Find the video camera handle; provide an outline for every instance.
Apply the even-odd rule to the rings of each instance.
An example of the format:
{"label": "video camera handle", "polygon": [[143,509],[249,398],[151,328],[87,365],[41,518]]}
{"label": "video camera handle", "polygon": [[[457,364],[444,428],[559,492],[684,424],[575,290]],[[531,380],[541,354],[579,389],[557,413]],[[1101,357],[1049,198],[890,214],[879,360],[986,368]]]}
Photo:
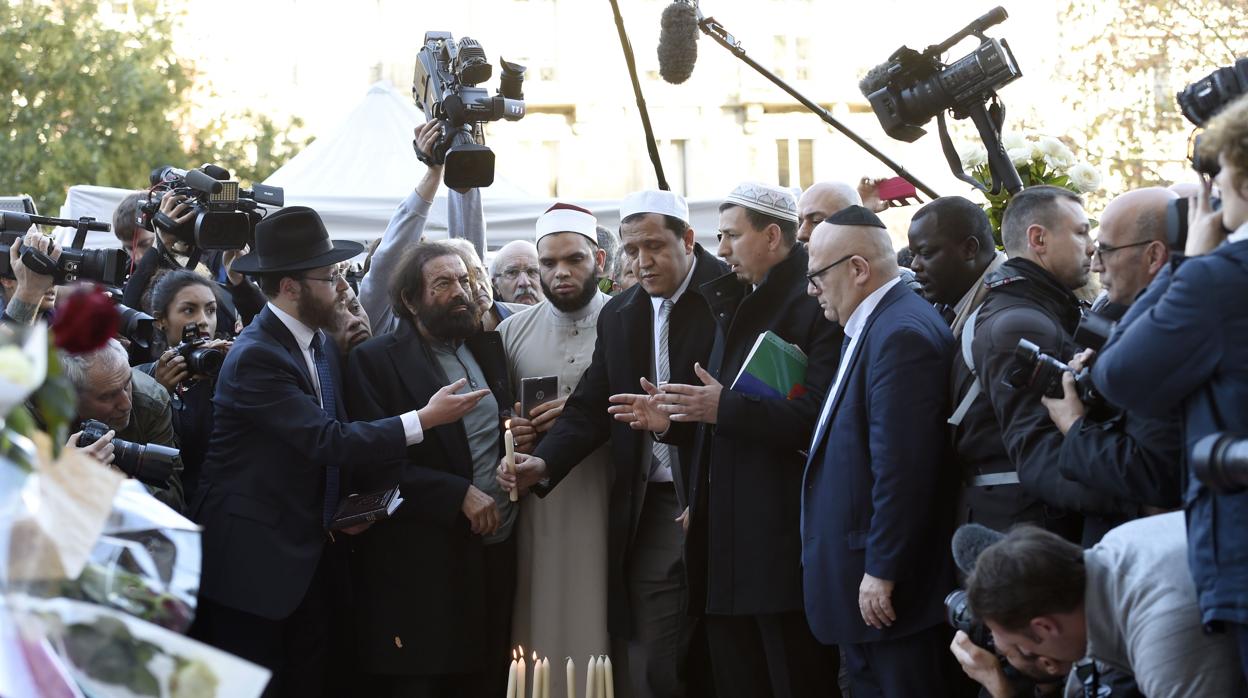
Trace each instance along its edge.
{"label": "video camera handle", "polygon": [[[764,77],[790,95],[817,116],[841,133],[878,160],[896,174],[909,182],[932,199],[939,198],[938,194],[901,165],[890,158],[840,122],[828,111],[807,98],[776,75],[748,56],[740,41],[733,35],[718,20],[703,15],[701,9],[697,6],[698,24],[700,30]],[[972,27],[994,13],[990,13],[972,23]]]}
{"label": "video camera handle", "polygon": [[985,41],[983,34],[987,29],[1008,19],[1008,13],[1002,6],[998,6],[976,19],[941,43],[930,46],[924,51],[924,55],[934,58],[938,58],[950,48],[969,36],[973,35]]}
{"label": "video camera handle", "polygon": [[[111,232],[112,228],[111,223],[101,222],[91,217],[82,217],[76,220],[49,217],[23,213],[3,212],[0,216],[0,232],[18,232],[24,234],[34,224],[56,227],[71,227],[75,229],[75,234],[70,248],[80,249],[84,246],[88,231]],[[53,269],[56,265],[49,257],[33,250],[24,251],[24,254],[29,254],[36,260],[35,265],[50,265]]]}
{"label": "video camera handle", "polygon": [[1005,150],[1000,133],[1000,126],[1004,120],[1004,108],[996,102],[992,111],[982,102],[966,108],[966,113],[975,125],[987,152],[989,167],[993,182],[991,189],[969,175],[962,168],[960,158],[949,134],[944,111],[937,115],[938,132],[943,151],[955,177],[986,193],[999,194],[1003,188],[1011,194],[1015,194],[1023,189],[1020,176]]}

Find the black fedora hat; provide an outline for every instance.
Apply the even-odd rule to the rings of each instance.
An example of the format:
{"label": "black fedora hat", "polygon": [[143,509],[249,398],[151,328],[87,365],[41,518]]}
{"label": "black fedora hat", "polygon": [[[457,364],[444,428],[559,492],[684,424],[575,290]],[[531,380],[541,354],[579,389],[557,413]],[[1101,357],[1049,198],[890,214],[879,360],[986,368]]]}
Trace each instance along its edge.
{"label": "black fedora hat", "polygon": [[232,271],[245,274],[261,274],[273,272],[291,272],[318,268],[344,261],[363,252],[363,245],[352,241],[332,241],[319,215],[311,207],[291,206],[272,213],[256,224],[254,249],[248,254],[236,260],[231,267]]}

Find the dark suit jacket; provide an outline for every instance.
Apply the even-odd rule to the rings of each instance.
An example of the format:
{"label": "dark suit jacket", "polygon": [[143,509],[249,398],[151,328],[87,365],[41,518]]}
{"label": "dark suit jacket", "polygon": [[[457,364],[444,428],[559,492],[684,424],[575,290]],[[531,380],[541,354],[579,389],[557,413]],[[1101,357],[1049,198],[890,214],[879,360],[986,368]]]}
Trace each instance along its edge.
{"label": "dark suit jacket", "polygon": [[[652,375],[653,333],[653,305],[640,283],[606,303],[597,320],[597,338],[591,362],[553,428],[538,445],[534,454],[546,461],[552,488],[576,465],[609,439],[614,470],[608,517],[608,601],[609,631],[616,637],[631,637],[632,628],[625,578],[626,561],[642,507],[649,472],[641,465],[648,462],[649,436],[611,418],[608,412],[611,394],[640,392],[639,378]],[[699,287],[729,271],[726,265],[697,245],[695,251],[697,261],[689,287],[673,307],[669,328],[670,381],[675,383],[700,384],[693,370],[694,362],[707,363],[717,329]],[[680,464],[692,463],[694,424],[673,425],[666,438],[678,446]],[[683,467],[673,474],[681,503],[687,501],[687,471]]]}
{"label": "dark suit jacket", "polygon": [[[422,442],[407,448],[406,457],[356,474],[352,489],[369,493],[399,485],[404,501],[393,517],[352,538],[351,572],[358,655],[364,672],[392,674],[440,674],[476,672],[487,669],[486,618],[484,545],[460,510],[473,476],[473,464],[463,420],[426,430]],[[354,418],[367,419],[424,407],[435,392],[450,382],[417,329],[404,319],[393,333],[371,338],[351,352],[348,364],[348,409]],[[507,381],[505,358],[496,331],[479,335],[466,342],[491,386]],[[495,394],[501,408],[508,405],[509,396]],[[482,348],[486,342],[496,349]]]}
{"label": "dark suit jacket", "polygon": [[[727,615],[770,614],[803,610],[801,584],[800,493],[805,455],[826,390],[835,376],[843,333],[840,327],[826,320],[816,300],[806,294],[807,251],[804,245],[795,245],[787,258],[775,266],[757,289],[747,295],[748,285],[731,273],[701,287],[720,330],[707,369],[723,384],[716,425],[699,425],[696,454],[691,469],[691,521],[686,550],[692,610]],[[761,332],[769,330],[803,350],[809,359],[804,395],[793,399],[764,399],[729,389]]]}
{"label": "dark suit jacket", "polygon": [[[950,544],[958,476],[946,450],[947,376],[954,349],[950,331],[933,307],[901,283],[885,294],[865,325],[836,393],[828,417],[818,425],[804,476],[802,506],[804,589],[807,619],[816,638],[825,644],[870,642],[900,638],[943,622],[943,599],[953,586]],[[883,630],[874,630],[863,622],[856,600],[864,572],[896,583],[891,599],[898,621]]]}
{"label": "dark suit jacket", "polygon": [[[1211,253],[1175,262],[1164,268],[1126,314],[1110,342],[1092,366],[1094,384],[1110,400],[1127,410],[1162,418],[1175,408],[1183,411],[1184,456],[1190,456],[1192,446],[1204,436],[1225,431],[1243,436],[1248,433],[1248,314],[1242,299],[1248,298],[1248,240],[1223,245]],[[1189,560],[1205,622],[1222,621],[1248,624],[1248,537],[1248,493],[1215,494],[1189,473],[1185,496],[1188,526]]]}
{"label": "dark suit jacket", "polygon": [[[327,416],[320,406],[306,364],[294,337],[267,306],[236,340],[219,373],[214,399],[214,424],[192,518],[204,526],[201,595],[225,606],[277,621],[290,615],[303,599],[328,539],[322,523],[326,467],[336,465],[344,470],[404,456],[405,434],[399,417],[347,424],[341,398],[338,419]],[[333,341],[325,341],[336,386],[341,384]]]}

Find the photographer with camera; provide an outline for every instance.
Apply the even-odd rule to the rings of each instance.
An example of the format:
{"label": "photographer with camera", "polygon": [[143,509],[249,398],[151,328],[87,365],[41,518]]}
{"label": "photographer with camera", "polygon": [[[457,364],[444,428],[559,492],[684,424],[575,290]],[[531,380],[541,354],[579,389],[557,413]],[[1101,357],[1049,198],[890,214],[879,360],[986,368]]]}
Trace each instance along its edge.
{"label": "photographer with camera", "polygon": [[140,205],[149,198],[147,190],[140,190],[127,195],[118,205],[113,214],[112,219],[113,234],[129,254],[132,261],[131,273],[133,273],[135,264],[142,259],[155,243],[156,234],[141,225]]}
{"label": "photographer with camera", "polygon": [[[1107,693],[1102,671],[1131,674],[1143,696],[1242,696],[1243,680],[1236,667],[1235,641],[1225,635],[1204,633],[1198,612],[1196,590],[1183,564],[1188,549],[1181,512],[1138,519],[1110,531],[1097,545],[1086,551],[1054,534],[1032,526],[1020,526],[980,553],[967,580],[966,595],[972,615],[988,627],[995,647],[1027,674],[1038,665],[1053,673],[1074,662],[1066,687],[1066,696],[1099,696]],[[974,677],[993,689],[993,696],[1009,695],[987,669],[991,663],[976,655]]]}
{"label": "photographer with camera", "polygon": [[183,466],[182,481],[186,502],[193,500],[213,424],[212,403],[217,373],[232,342],[215,339],[220,301],[217,285],[195,273],[184,269],[164,273],[152,291],[153,316],[167,348],[157,360],[135,367],[156,379],[167,390],[172,405],[173,427],[180,443]]}
{"label": "photographer with camera", "polygon": [[98,454],[105,452],[105,446],[110,442],[127,457],[119,457],[115,447],[113,464],[129,476],[140,480],[156,498],[181,513],[184,503],[178,440],[173,428],[170,399],[164,388],[146,373],[130,366],[126,349],[115,339],[110,339],[103,348],[83,354],[60,354],[66,376],[77,393],[77,422],[85,425],[77,445]]}
{"label": "photographer with camera", "polygon": [[[153,243],[140,258],[135,260],[133,270],[123,289],[123,304],[151,312],[142,302],[161,270],[185,269],[193,256],[198,254],[194,245],[194,226],[198,211],[190,204],[190,197],[185,194],[169,192],[159,200],[159,214],[145,218],[148,229],[155,232]],[[264,306],[264,297],[256,285],[230,269],[233,261],[246,253],[247,248],[227,250],[213,250],[195,266],[194,271],[214,281],[226,293],[221,298],[219,328],[223,334],[234,335],[239,324],[245,327]]]}
{"label": "photographer with camera", "polygon": [[1075,353],[1074,333],[1081,319],[1081,306],[1072,291],[1087,284],[1093,250],[1088,221],[1078,194],[1053,186],[1034,186],[1021,191],[1011,201],[1003,218],[1002,235],[1010,259],[986,279],[987,298],[963,328],[961,356],[955,359],[951,375],[958,406],[950,422],[955,424],[954,441],[965,479],[959,517],[1002,531],[1019,522],[1034,522],[1077,542],[1082,536],[1082,522],[1076,512],[1116,513],[1117,503],[1061,476],[1057,466],[1063,438],[1034,391],[1011,387],[1018,379],[1016,352],[1021,338],[1032,342],[1048,355],[1068,357]]}
{"label": "photographer with camera", "polygon": [[[372,256],[369,270],[360,283],[359,300],[371,322],[372,334],[381,335],[398,328],[399,320],[392,308],[388,290],[391,278],[399,264],[403,252],[421,241],[431,206],[442,180],[443,165],[427,162],[425,174],[410,195],[400,205],[393,215],[381,240]],[[484,241],[485,225],[480,190],[474,188],[462,193],[454,190],[447,192],[448,231],[460,231],[460,237]],[[437,121],[430,121],[416,129],[413,145],[419,155],[431,152],[441,137],[443,125]]]}
{"label": "photographer with camera", "polygon": [[[1132,518],[1152,510],[1177,508],[1181,503],[1179,426],[1177,416],[1153,417],[1125,411],[1107,403],[1084,405],[1074,377],[1091,361],[1092,350],[1085,350],[1068,363],[1075,373],[1065,372],[1062,376],[1063,397],[1045,397],[1041,400],[1054,423],[1064,436],[1057,461],[1062,475],[1124,503],[1128,510],[1117,518],[1090,516],[1085,520],[1084,543],[1091,544],[1125,517]],[[1092,270],[1099,274],[1108,299],[1096,315],[1108,321],[1117,321],[1170,258],[1166,242],[1165,215],[1167,204],[1177,196],[1163,187],[1129,191],[1109,202],[1101,217]]]}
{"label": "photographer with camera", "polygon": [[[1248,433],[1248,307],[1241,300],[1248,297],[1248,98],[1235,98],[1208,122],[1197,146],[1200,160],[1220,166],[1215,178],[1202,175],[1203,186],[1190,218],[1186,258],[1172,260],[1132,306],[1092,368],[1093,381],[1109,400],[1142,413],[1163,416],[1174,410],[1182,410],[1185,455],[1201,439],[1215,432]],[[1248,540],[1244,535],[1248,514],[1248,493],[1219,494],[1197,479],[1190,474],[1186,494],[1190,568],[1200,600],[1202,619],[1209,627],[1227,626],[1239,639],[1243,667],[1248,674]],[[1210,203],[1215,183],[1221,196],[1221,209],[1216,211]]]}
{"label": "photographer with camera", "polygon": [[11,287],[8,279],[4,279],[5,301],[2,319],[20,324],[33,325],[38,319],[47,319],[54,308],[56,297],[55,279],[49,275],[40,274],[26,266],[21,259],[21,248],[25,246],[46,255],[55,262],[61,257],[61,247],[51,237],[36,231],[32,231],[10,245],[8,252],[10,268],[14,277]]}

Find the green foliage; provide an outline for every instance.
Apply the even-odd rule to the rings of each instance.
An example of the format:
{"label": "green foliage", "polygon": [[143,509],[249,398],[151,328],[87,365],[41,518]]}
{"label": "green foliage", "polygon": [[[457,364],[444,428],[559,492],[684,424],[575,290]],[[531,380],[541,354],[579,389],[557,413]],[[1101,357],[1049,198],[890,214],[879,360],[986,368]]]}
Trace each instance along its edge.
{"label": "green foliage", "polygon": [[43,211],[56,214],[69,185],[87,183],[128,188],[146,187],[149,170],[158,165],[190,166],[215,161],[249,182],[263,179],[303,145],[290,140],[289,132],[298,122],[280,128],[267,118],[248,112],[229,122],[252,126],[236,130],[255,134],[242,140],[225,139],[225,118],[197,128],[189,121],[195,68],[179,56],[172,31],[178,14],[162,1],[140,0],[133,3],[133,17],[102,19],[98,4],[61,0],[13,0],[0,5],[0,89],[8,92],[0,110],[0,194],[29,193]]}

